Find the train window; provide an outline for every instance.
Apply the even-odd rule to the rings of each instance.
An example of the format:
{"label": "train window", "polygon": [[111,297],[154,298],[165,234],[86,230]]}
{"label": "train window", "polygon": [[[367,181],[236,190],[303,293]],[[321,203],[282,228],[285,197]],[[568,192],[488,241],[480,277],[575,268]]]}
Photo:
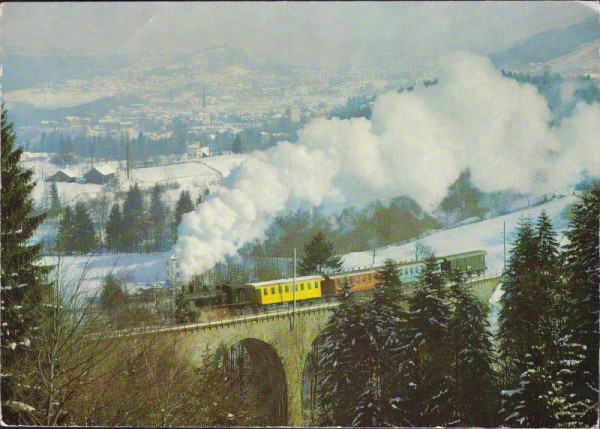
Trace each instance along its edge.
{"label": "train window", "polygon": [[267,295],[268,294],[268,290],[269,289],[265,288],[263,290],[263,295]]}
{"label": "train window", "polygon": [[311,289],[312,287],[312,286],[311,282],[308,282],[307,285],[308,289]]}
{"label": "train window", "polygon": [[357,275],[356,277],[356,281],[359,282],[360,280],[360,276]]}
{"label": "train window", "polygon": [[362,278],[363,282],[366,281],[366,275],[363,275],[363,280]]}
{"label": "train window", "polygon": [[304,288],[304,283],[301,283],[300,286],[300,290],[302,290],[303,292]]}
{"label": "train window", "polygon": [[282,292],[282,287],[283,286],[279,285],[278,288],[279,293],[281,294]]}
{"label": "train window", "polygon": [[319,288],[319,282],[315,282],[315,289]]}
{"label": "train window", "polygon": [[285,285],[285,291],[286,293],[289,292],[289,286],[287,285]]}
{"label": "train window", "polygon": [[271,294],[275,294],[275,287],[271,287]]}
{"label": "train window", "polygon": [[372,275],[370,274],[368,274],[368,280],[370,281],[372,279]]}
{"label": "train window", "polygon": [[413,267],[410,267],[410,272],[412,275],[413,271]]}

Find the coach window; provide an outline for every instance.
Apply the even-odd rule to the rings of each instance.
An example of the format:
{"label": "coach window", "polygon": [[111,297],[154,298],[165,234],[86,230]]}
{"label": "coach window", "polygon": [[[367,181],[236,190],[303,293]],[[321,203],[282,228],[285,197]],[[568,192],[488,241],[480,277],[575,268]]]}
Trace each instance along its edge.
{"label": "coach window", "polygon": [[356,278],[357,284],[360,280],[360,276],[357,275]]}
{"label": "coach window", "polygon": [[300,290],[303,291],[304,289],[304,283],[301,283],[300,286]]}
{"label": "coach window", "polygon": [[289,286],[287,285],[285,285],[285,291],[286,293],[289,292]]}
{"label": "coach window", "polygon": [[278,288],[279,293],[281,294],[282,292],[282,287],[283,286],[279,285]]}
{"label": "coach window", "polygon": [[372,279],[372,275],[370,274],[368,274],[368,280],[370,281]]}
{"label": "coach window", "polygon": [[315,289],[319,288],[319,282],[315,282]]}
{"label": "coach window", "polygon": [[263,295],[267,295],[268,294],[268,290],[269,289],[265,288],[263,290]]}
{"label": "coach window", "polygon": [[307,287],[309,290],[313,287],[312,286],[311,282],[309,282],[307,283]]}
{"label": "coach window", "polygon": [[362,278],[363,282],[366,281],[366,275],[363,275],[363,280]]}
{"label": "coach window", "polygon": [[275,287],[271,287],[271,294],[275,294]]}

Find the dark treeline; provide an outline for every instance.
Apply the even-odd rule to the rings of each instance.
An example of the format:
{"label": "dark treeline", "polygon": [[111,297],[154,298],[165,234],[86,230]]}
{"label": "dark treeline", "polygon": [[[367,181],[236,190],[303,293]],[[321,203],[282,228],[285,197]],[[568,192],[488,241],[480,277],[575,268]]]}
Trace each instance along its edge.
{"label": "dark treeline", "polygon": [[332,426],[438,426],[589,427],[596,423],[598,416],[598,296],[599,264],[598,226],[600,207],[600,184],[573,207],[573,218],[567,236],[571,243],[561,249],[550,221],[544,212],[534,221],[525,218],[520,226],[503,280],[503,292],[497,337],[493,342],[484,310],[458,273],[440,275],[433,258],[429,259],[413,293],[406,294],[394,262],[389,259],[378,275],[378,285],[370,301],[358,301],[348,285],[341,287],[340,303],[329,320],[317,346],[319,361],[316,377],[317,397],[313,424]]}
{"label": "dark treeline", "polygon": [[157,184],[150,190],[149,203],[136,183],[126,191],[122,202],[114,201],[111,205],[109,200],[95,200],[87,204],[81,201],[77,202],[73,208],[67,205],[63,207],[57,194],[51,189],[51,205],[48,213],[58,218],[58,232],[50,251],[60,254],[84,254],[103,249],[118,252],[153,252],[167,250],[177,239],[177,229],[183,215],[190,212],[202,202],[207,193],[198,196],[195,202],[192,201],[189,191],[182,191],[174,208],[170,207],[162,200],[166,187]]}

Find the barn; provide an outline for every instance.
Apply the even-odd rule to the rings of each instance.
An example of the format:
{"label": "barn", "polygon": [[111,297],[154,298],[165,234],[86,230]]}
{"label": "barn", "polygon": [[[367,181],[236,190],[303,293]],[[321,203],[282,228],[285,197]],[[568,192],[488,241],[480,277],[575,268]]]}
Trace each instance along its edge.
{"label": "barn", "polygon": [[75,182],[76,180],[76,174],[71,171],[67,169],[62,169],[50,176],[46,179],[46,182]]}
{"label": "barn", "polygon": [[107,165],[102,166],[98,166],[93,168],[84,175],[85,180],[86,179],[87,183],[100,184],[104,184],[115,177],[115,172],[113,168]]}

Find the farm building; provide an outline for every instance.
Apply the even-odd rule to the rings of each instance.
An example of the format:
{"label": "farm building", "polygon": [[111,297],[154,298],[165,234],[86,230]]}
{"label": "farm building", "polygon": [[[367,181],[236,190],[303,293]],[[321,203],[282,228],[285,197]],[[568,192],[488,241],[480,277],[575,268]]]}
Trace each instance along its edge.
{"label": "farm building", "polygon": [[84,177],[88,183],[99,184],[104,184],[115,177],[115,172],[113,168],[107,165],[102,166],[98,166],[93,168],[84,175]]}
{"label": "farm building", "polygon": [[71,171],[67,169],[62,169],[50,176],[46,179],[46,182],[75,182],[76,180],[76,174]]}
{"label": "farm building", "polygon": [[211,149],[207,146],[204,146],[198,143],[194,143],[196,144],[191,144],[187,146],[187,149],[188,157],[193,158],[201,158],[204,156],[209,156],[209,149]]}

